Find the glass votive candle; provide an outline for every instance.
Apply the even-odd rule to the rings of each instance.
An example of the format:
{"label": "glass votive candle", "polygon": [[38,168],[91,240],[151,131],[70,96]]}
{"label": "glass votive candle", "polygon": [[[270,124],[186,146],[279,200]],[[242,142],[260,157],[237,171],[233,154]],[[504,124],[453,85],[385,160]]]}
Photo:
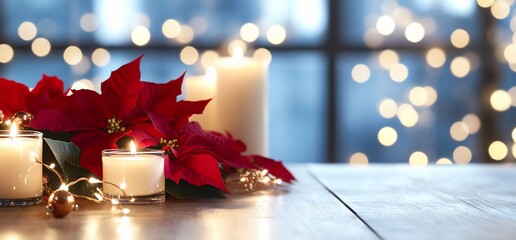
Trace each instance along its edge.
{"label": "glass votive candle", "polygon": [[25,206],[38,204],[42,199],[42,188],[43,184],[42,177],[42,165],[36,161],[42,161],[42,132],[27,130],[13,130],[0,130],[0,206]]}
{"label": "glass votive candle", "polygon": [[108,183],[103,183],[103,189],[104,193],[116,199],[122,204],[146,204],[161,203],[165,201],[164,153],[164,151],[151,149],[141,149],[134,152],[121,149],[110,149],[102,151],[103,173],[103,180],[117,185],[124,190],[126,195],[118,188]]}

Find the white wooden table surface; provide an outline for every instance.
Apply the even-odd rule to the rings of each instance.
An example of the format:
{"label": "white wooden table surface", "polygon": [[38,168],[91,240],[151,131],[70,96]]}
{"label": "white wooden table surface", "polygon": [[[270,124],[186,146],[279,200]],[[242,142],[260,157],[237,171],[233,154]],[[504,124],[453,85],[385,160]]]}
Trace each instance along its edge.
{"label": "white wooden table surface", "polygon": [[0,239],[325,239],[516,239],[516,167],[501,165],[435,166],[414,168],[406,165],[371,165],[364,167],[356,167],[345,165],[314,164],[310,165],[289,165],[298,180],[294,185],[248,194],[234,194],[223,200],[195,200],[187,201],[168,198],[164,205],[130,206],[131,214],[124,216],[112,213],[109,204],[97,204],[86,201],[79,201],[81,209],[61,219],[46,216],[44,204],[28,207],[0,207]]}

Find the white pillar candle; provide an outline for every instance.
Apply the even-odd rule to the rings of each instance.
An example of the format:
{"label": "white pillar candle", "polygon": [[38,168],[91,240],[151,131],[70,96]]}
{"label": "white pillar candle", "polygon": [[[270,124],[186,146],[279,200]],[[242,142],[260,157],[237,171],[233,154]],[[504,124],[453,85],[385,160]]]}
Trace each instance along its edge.
{"label": "white pillar candle", "polygon": [[[164,165],[164,152],[160,150],[155,150],[147,149],[137,150],[132,142],[131,151],[116,149],[112,149],[104,150],[102,159],[103,165],[103,180],[117,185],[125,191],[128,197],[134,198],[136,202],[126,202],[131,203],[139,204],[163,202],[165,200],[164,195],[165,188]],[[123,193],[117,188],[109,184],[103,183],[103,191],[110,195],[123,197]]]}
{"label": "white pillar candle", "polygon": [[30,205],[38,203],[41,199],[42,193],[42,165],[35,161],[41,161],[42,151],[42,133],[34,131],[16,131],[14,123],[11,131],[0,131],[0,205]]}
{"label": "white pillar candle", "polygon": [[217,122],[216,113],[217,115],[216,106],[217,102],[216,93],[216,75],[215,70],[211,67],[206,70],[206,75],[188,77],[185,82],[185,100],[194,101],[204,100],[208,99],[212,99],[208,104],[204,110],[203,114],[196,114],[191,117],[190,120],[198,122],[205,130],[214,131],[221,131],[222,129],[218,126]]}
{"label": "white pillar candle", "polygon": [[218,59],[215,63],[215,67],[217,75],[217,113],[218,123],[223,130],[229,132],[236,138],[243,140],[247,146],[247,153],[252,154],[268,155],[268,118],[267,95],[267,66],[264,62],[244,57],[241,50],[236,49],[233,57]]}

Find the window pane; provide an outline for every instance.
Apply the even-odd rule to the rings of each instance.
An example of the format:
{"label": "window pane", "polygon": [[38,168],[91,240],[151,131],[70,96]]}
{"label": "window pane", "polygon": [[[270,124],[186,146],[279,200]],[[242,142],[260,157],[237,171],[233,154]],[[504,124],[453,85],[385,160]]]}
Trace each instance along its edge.
{"label": "window pane", "polygon": [[[474,161],[478,161],[480,156],[477,147],[479,134],[475,133],[467,134],[467,129],[453,127],[454,134],[449,133],[454,123],[462,121],[466,115],[473,114],[478,117],[482,103],[479,86],[478,63],[474,65],[473,70],[464,77],[459,79],[453,76],[448,66],[436,69],[427,66],[424,54],[398,51],[399,62],[405,66],[409,75],[401,82],[395,82],[388,70],[382,68],[379,62],[379,52],[368,54],[346,54],[341,57],[339,63],[339,89],[340,93],[339,98],[339,130],[340,146],[339,159],[347,162],[351,155],[357,152],[361,152],[367,155],[370,162],[409,162],[409,157],[413,152],[420,151],[428,156],[429,163],[434,163],[441,158],[453,159],[453,153],[458,146],[466,146],[472,153]],[[352,69],[358,64],[367,65],[371,76],[364,83],[359,83],[352,78]],[[386,126],[393,129],[379,131]],[[435,101],[430,97],[437,93]],[[453,58],[457,53],[453,53],[448,57]],[[353,75],[357,80],[361,75]]]}
{"label": "window pane", "polygon": [[291,162],[319,162],[326,161],[325,157],[326,135],[325,127],[326,119],[325,97],[326,85],[326,63],[322,54],[309,52],[297,53],[279,53],[273,52],[273,61],[270,67],[269,92],[270,132],[270,151],[271,157]]}

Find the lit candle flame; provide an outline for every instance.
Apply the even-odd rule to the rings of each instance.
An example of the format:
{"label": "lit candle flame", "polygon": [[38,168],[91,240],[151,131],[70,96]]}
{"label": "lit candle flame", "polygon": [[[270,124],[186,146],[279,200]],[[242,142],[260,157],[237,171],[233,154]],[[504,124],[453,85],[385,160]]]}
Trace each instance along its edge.
{"label": "lit candle flame", "polygon": [[130,145],[130,149],[131,155],[132,155],[136,154],[136,146],[134,142],[135,141],[131,141]]}
{"label": "lit candle flame", "polygon": [[244,54],[243,50],[241,46],[235,46],[232,52],[232,56],[235,58],[243,58]]}
{"label": "lit candle flame", "polygon": [[13,123],[11,124],[10,133],[10,137],[12,138],[16,137],[17,133],[17,125]]}

